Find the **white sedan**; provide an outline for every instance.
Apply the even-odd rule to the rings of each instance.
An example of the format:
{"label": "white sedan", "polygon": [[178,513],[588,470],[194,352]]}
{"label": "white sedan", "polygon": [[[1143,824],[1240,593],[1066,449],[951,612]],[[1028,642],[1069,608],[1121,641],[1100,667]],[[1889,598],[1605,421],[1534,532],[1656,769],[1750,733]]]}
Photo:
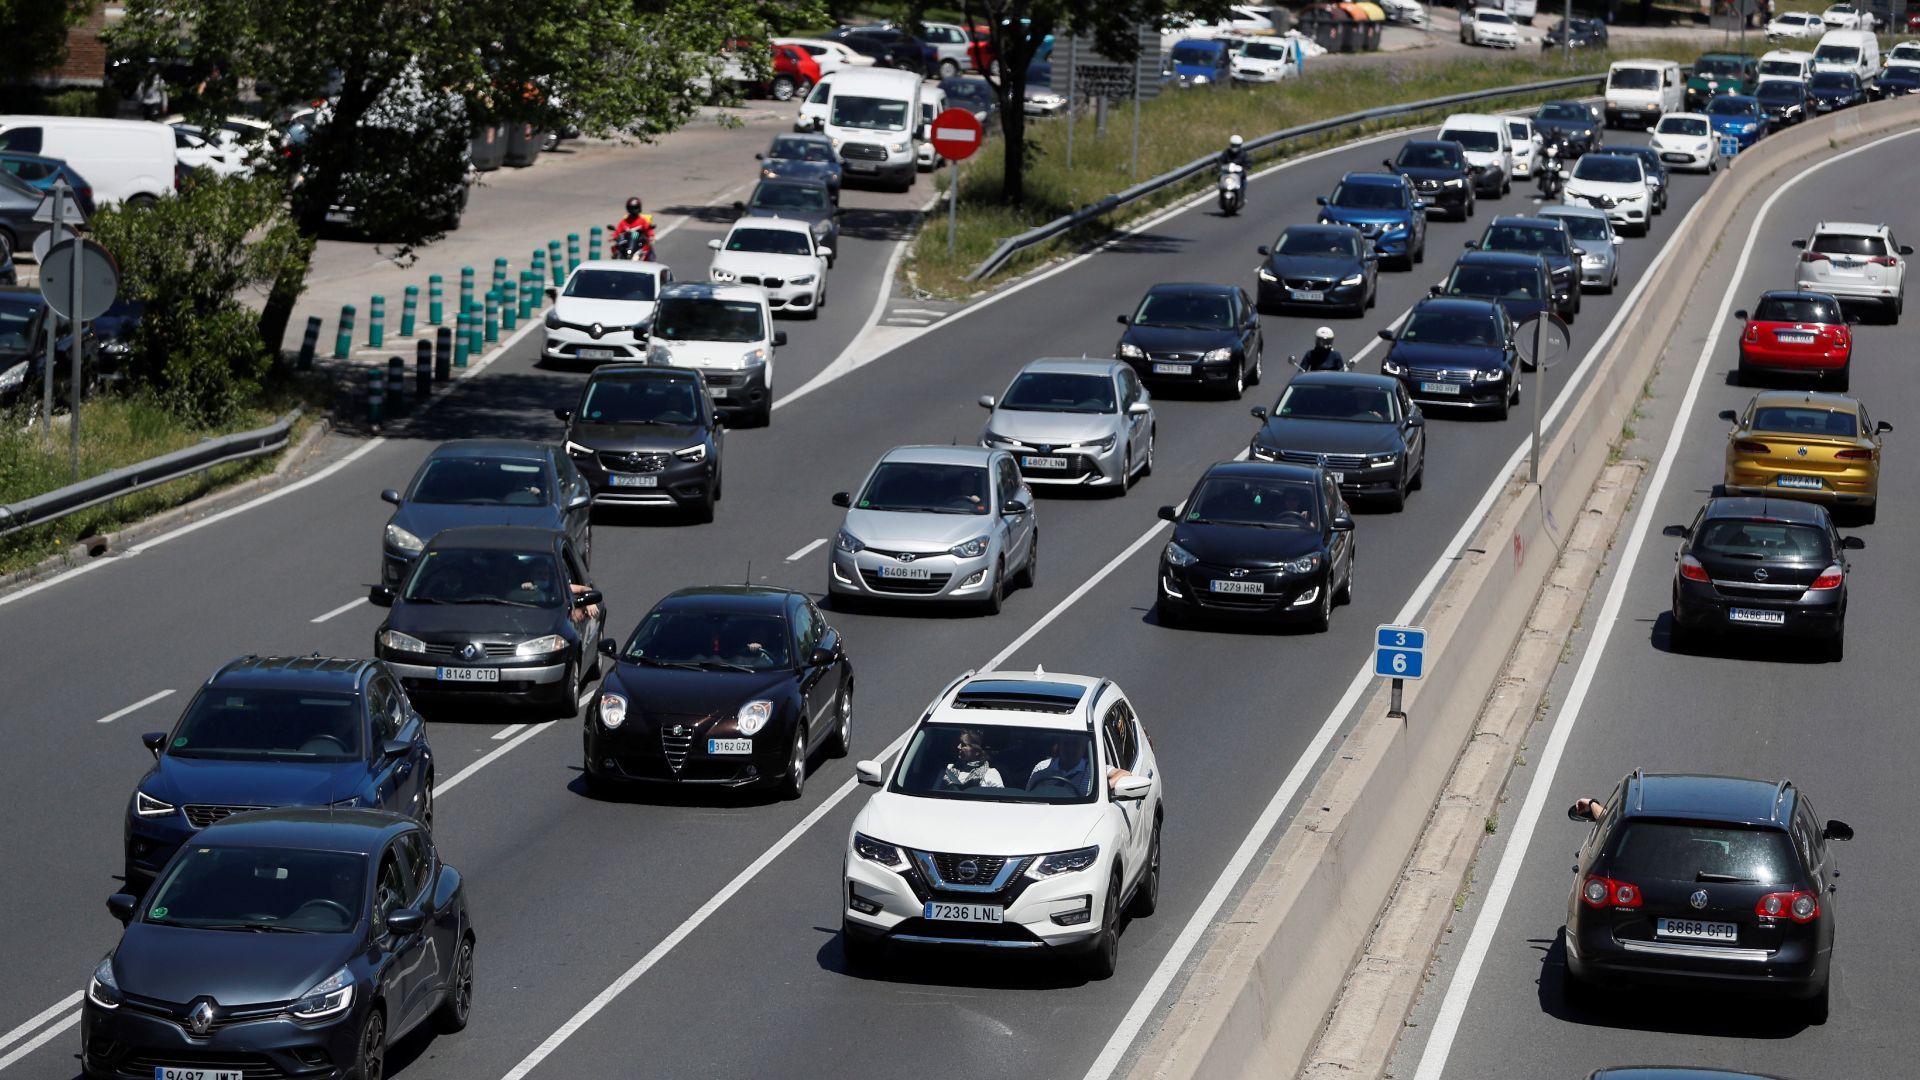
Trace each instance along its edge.
{"label": "white sedan", "polygon": [[1660,156],[1661,162],[1670,170],[1691,170],[1711,172],[1718,168],[1718,150],[1709,119],[1704,113],[1671,113],[1659,119],[1648,143]]}
{"label": "white sedan", "polygon": [[834,250],[817,242],[809,225],[805,221],[757,217],[738,220],[725,238],[708,241],[715,253],[709,270],[712,283],[753,285],[764,289],[770,309],[815,316],[825,300],[829,262]]}
{"label": "white sedan", "polygon": [[1769,40],[1777,40],[1793,38],[1819,38],[1826,30],[1826,25],[1820,17],[1806,12],[1784,12],[1766,23],[1765,33]]}
{"label": "white sedan", "polygon": [[1821,19],[1826,29],[1831,30],[1847,29],[1872,30],[1875,26],[1875,18],[1871,12],[1859,9],[1850,3],[1836,3],[1825,10],[1821,15]]}
{"label": "white sedan", "polygon": [[1501,10],[1490,8],[1477,8],[1460,15],[1460,36],[1463,43],[1509,48],[1517,48],[1520,41],[1519,29],[1513,18]]}
{"label": "white sedan", "polygon": [[545,334],[541,358],[549,362],[593,364],[616,361],[645,361],[649,334],[660,292],[674,280],[671,270],[662,263],[620,260],[585,260],[569,275],[543,321]]}

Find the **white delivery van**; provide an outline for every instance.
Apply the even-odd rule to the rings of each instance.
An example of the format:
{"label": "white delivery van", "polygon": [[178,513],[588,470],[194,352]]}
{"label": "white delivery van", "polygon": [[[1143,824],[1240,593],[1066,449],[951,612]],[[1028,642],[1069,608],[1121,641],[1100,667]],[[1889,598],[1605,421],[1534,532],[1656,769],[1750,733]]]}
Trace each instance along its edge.
{"label": "white delivery van", "polygon": [[918,143],[927,137],[927,127],[921,112],[923,82],[919,75],[909,71],[876,68],[842,72],[832,81],[823,131],[830,137],[841,159],[844,180],[865,180],[889,185],[900,191],[910,190],[918,174]]}
{"label": "white delivery van", "polygon": [[1631,124],[1650,128],[1663,114],[1682,110],[1685,101],[1684,84],[1677,62],[1649,59],[1616,61],[1610,68],[1606,85],[1604,110],[1606,127],[1616,128]]}
{"label": "white delivery van", "polygon": [[1801,50],[1777,49],[1768,51],[1759,58],[1757,69],[1757,82],[1772,79],[1786,79],[1803,82],[1813,73],[1813,53]]}
{"label": "white delivery van", "polygon": [[1814,72],[1831,71],[1849,72],[1856,75],[1864,85],[1880,72],[1881,65],[1878,39],[1873,33],[1859,30],[1831,30],[1822,36],[1815,48],[1813,68]]}
{"label": "white delivery van", "polygon": [[935,118],[948,107],[946,91],[937,84],[923,86],[921,92],[921,116],[926,137],[918,141],[916,156],[919,169],[923,171],[932,171],[946,160],[939,156],[931,141],[931,130]]}
{"label": "white delivery van", "polygon": [[716,410],[744,420],[744,426],[767,426],[771,417],[775,351],[787,342],[785,330],[774,330],[765,289],[757,285],[733,284],[679,283],[661,290],[654,310],[646,362],[653,365],[689,368],[699,371]]}
{"label": "white delivery van", "polygon": [[176,137],[172,127],[148,121],[31,115],[0,116],[0,149],[64,159],[92,185],[96,205],[103,206],[124,202],[149,202],[176,191]]}
{"label": "white delivery van", "polygon": [[1471,170],[1476,193],[1496,197],[1510,190],[1515,168],[1513,149],[1507,118],[1483,114],[1456,114],[1447,118],[1435,138],[1458,143]]}

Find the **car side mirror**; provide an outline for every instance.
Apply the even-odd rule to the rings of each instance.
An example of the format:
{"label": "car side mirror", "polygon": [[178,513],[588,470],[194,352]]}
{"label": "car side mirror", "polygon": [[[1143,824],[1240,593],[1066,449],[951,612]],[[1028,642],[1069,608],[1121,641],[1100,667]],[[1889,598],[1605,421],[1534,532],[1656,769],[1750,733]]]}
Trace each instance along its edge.
{"label": "car side mirror", "polygon": [[1354,528],[1354,523],[1352,518],[1344,514],[1333,517],[1329,524],[1333,532],[1351,532]]}
{"label": "car side mirror", "polygon": [[1849,325],[1858,325],[1861,321],[1861,317],[1858,312],[1849,312],[1843,314],[1844,321]]}
{"label": "car side mirror", "polygon": [[1258,255],[1265,256],[1271,256],[1271,248],[1267,245],[1260,245],[1255,248]]}
{"label": "car side mirror", "polygon": [[1905,256],[1913,254],[1913,248],[1909,245],[1901,245],[1898,250],[1900,255]]}
{"label": "car side mirror", "polygon": [[570,511],[589,508],[593,501],[592,491],[588,489],[577,493],[566,502],[566,509]]}
{"label": "car side mirror", "polygon": [[831,497],[831,504],[836,507],[847,508],[852,506],[851,493],[843,491],[834,493]]}
{"label": "car side mirror", "polygon": [[1438,297],[1443,295],[1444,289],[1442,285],[1438,284],[1430,285],[1427,294],[1430,297]]}
{"label": "car side mirror", "polygon": [[737,212],[744,212],[745,208],[744,202],[740,200],[734,200],[731,207]]}
{"label": "car side mirror", "polygon": [[1409,427],[1422,428],[1425,426],[1425,421],[1424,414],[1416,411],[1409,416],[1407,422]]}
{"label": "car side mirror", "polygon": [[369,588],[368,599],[369,603],[376,607],[391,608],[395,600],[395,590],[386,586],[375,585]]}
{"label": "car side mirror", "polygon": [[1738,309],[1733,312],[1733,317],[1737,320],[1744,322],[1749,318],[1749,314],[1747,310],[1743,309]]}
{"label": "car side mirror", "polygon": [[718,251],[722,250],[722,240],[718,238],[708,240],[707,245],[711,250]]}
{"label": "car side mirror", "polygon": [[828,648],[814,648],[809,655],[807,662],[810,667],[822,667],[834,663],[838,658],[834,649]]}
{"label": "car side mirror", "polygon": [[1717,415],[1719,419],[1736,424],[1738,423],[1738,414],[1733,410],[1722,410]]}
{"label": "car side mirror", "polygon": [[1822,835],[1824,839],[1839,841],[1851,841],[1854,837],[1854,829],[1846,823],[1835,819],[1829,819],[1823,826]]}
{"label": "car side mirror", "polygon": [[1876,424],[1875,430],[1876,434],[1882,434],[1892,432],[1894,429],[1892,423],[1885,421],[1881,421]]}
{"label": "car side mirror", "polygon": [[141,739],[144,746],[152,752],[156,759],[166,743],[167,732],[156,731],[142,734]]}
{"label": "car side mirror", "polygon": [[1027,513],[1031,508],[1031,504],[1021,498],[1013,498],[1007,500],[1002,507],[1002,513],[1006,515],[1017,515]]}
{"label": "car side mirror", "polygon": [[390,913],[386,917],[385,923],[388,935],[403,936],[417,932],[425,925],[426,913],[418,908],[404,908]]}
{"label": "car side mirror", "polygon": [[788,342],[788,336],[786,330],[775,330],[772,336],[771,343],[775,348],[787,346]]}
{"label": "car side mirror", "polygon": [[600,637],[598,644],[598,652],[610,659],[618,660],[618,646],[615,640],[605,637]]}
{"label": "car side mirror", "polygon": [[1797,249],[1804,249],[1806,246],[1806,241],[1803,237],[1802,239],[1795,239],[1791,241],[1791,246]]}
{"label": "car side mirror", "polygon": [[380,498],[384,501],[397,506],[401,501],[401,497],[399,491],[395,489],[385,489],[380,494]]}
{"label": "car side mirror", "polygon": [[1468,240],[1463,245],[1464,250],[1475,250],[1478,246],[1478,241]]}
{"label": "car side mirror", "polygon": [[1615,246],[1619,246],[1624,244],[1624,237],[1616,234],[1611,237],[1611,244]]}
{"label": "car side mirror", "polygon": [[1583,824],[1592,824],[1592,819],[1579,811],[1577,802],[1567,806],[1566,815],[1570,821]]}
{"label": "car side mirror", "polygon": [[382,756],[387,759],[397,759],[408,754],[412,748],[412,744],[406,740],[392,739],[384,742],[381,748]]}
{"label": "car side mirror", "polygon": [[1117,322],[1121,325],[1129,325],[1130,321],[1129,316],[1123,314],[1117,317]]}
{"label": "car side mirror", "polygon": [[1860,550],[1866,547],[1864,540],[1857,536],[1847,536],[1842,539],[1841,544],[1842,548],[1848,550]]}
{"label": "car side mirror", "polygon": [[575,605],[582,608],[600,605],[604,603],[604,596],[601,590],[591,587],[573,596]]}
{"label": "car side mirror", "polygon": [[569,422],[573,414],[573,410],[565,408],[557,408],[553,410],[554,417],[563,422]]}
{"label": "car side mirror", "polygon": [[1255,418],[1264,421],[1268,419],[1269,414],[1267,409],[1263,406],[1255,406],[1250,409],[1250,414]]}
{"label": "car side mirror", "polygon": [[878,761],[870,760],[860,760],[855,765],[857,781],[862,784],[879,787],[883,783],[882,768]]}
{"label": "car side mirror", "polygon": [[1153,782],[1150,777],[1134,774],[1118,778],[1112,786],[1112,797],[1116,800],[1143,800],[1151,791]]}
{"label": "car side mirror", "polygon": [[1323,195],[1319,196],[1316,196],[1316,204],[1322,206],[1326,206],[1328,203],[1327,197]]}
{"label": "car side mirror", "polygon": [[845,208],[836,207],[831,211],[831,216],[836,219],[843,219],[846,213]]}
{"label": "car side mirror", "polygon": [[[140,899],[132,894],[123,892],[110,895],[107,899],[106,905],[110,913],[123,925],[129,924],[136,913]],[[1829,828],[1834,823],[1829,823]]]}
{"label": "car side mirror", "polygon": [[1690,530],[1686,525],[1670,524],[1662,528],[1662,535],[1664,536],[1684,539],[1690,536]]}
{"label": "car side mirror", "polygon": [[1396,167],[1393,161],[1386,159],[1382,159],[1382,165],[1389,171],[1395,171]]}
{"label": "car side mirror", "polygon": [[1157,509],[1157,515],[1159,519],[1171,522],[1178,522],[1178,511],[1176,506],[1170,505],[1163,505]]}
{"label": "car side mirror", "polygon": [[821,245],[816,248],[818,256],[825,258],[831,258],[834,254],[834,250],[831,246]]}
{"label": "car side mirror", "polygon": [[1152,407],[1150,403],[1146,401],[1136,401],[1127,407],[1128,414],[1134,416],[1143,416],[1147,415],[1152,411]]}
{"label": "car side mirror", "polygon": [[1382,329],[1377,332],[1377,336],[1382,340],[1390,342],[1394,341],[1394,332],[1390,329]]}
{"label": "car side mirror", "polygon": [[996,408],[996,398],[992,395],[981,395],[977,400],[978,405],[983,408],[990,410]]}

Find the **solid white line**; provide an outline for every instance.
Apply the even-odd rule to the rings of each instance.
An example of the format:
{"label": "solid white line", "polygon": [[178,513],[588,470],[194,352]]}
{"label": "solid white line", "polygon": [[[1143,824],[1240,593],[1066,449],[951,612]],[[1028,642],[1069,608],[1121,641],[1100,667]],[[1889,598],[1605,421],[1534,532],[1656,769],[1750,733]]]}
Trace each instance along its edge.
{"label": "solid white line", "polygon": [[368,598],[363,596],[355,599],[310,620],[314,624],[321,624],[369,602]]}
{"label": "solid white line", "polygon": [[1692,411],[1734,302],[1744,287],[1748,263],[1762,226],[1776,201],[1799,182],[1830,165],[1915,133],[1905,130],[1820,161],[1775,188],[1757,212],[1680,403],[1677,424],[1661,454],[1633,525],[1597,620],[1595,638],[1587,646],[1530,783],[1513,831],[1490,883],[1485,900],[1435,1018],[1413,1080],[1440,1080],[1474,987],[1524,861],[1563,754],[1604,655],[1665,486],[1684,439],[1684,426]]}
{"label": "solid white line", "polygon": [[96,722],[100,724],[107,724],[130,714],[148,705],[163,699],[176,692],[172,689],[164,689],[120,709],[99,718]]}
{"label": "solid white line", "polygon": [[61,1012],[77,1004],[81,997],[82,991],[74,991],[60,1001],[19,1026],[0,1036],[0,1048],[3,1048],[22,1038],[48,1021]]}
{"label": "solid white line", "polygon": [[514,738],[434,786],[433,795],[438,798],[531,738],[536,736],[558,721],[549,721],[536,724]]}
{"label": "solid white line", "polygon": [[501,741],[509,738],[527,726],[522,723],[516,723],[505,727],[500,731],[491,736],[492,741]]}
{"label": "solid white line", "polygon": [[64,1019],[18,1047],[0,1059],[0,1070],[4,1070],[68,1030],[78,1023],[81,1015],[80,1010],[75,1010]]}
{"label": "solid white line", "polygon": [[817,538],[790,554],[784,561],[789,562],[797,561],[822,546],[827,542],[826,538]]}

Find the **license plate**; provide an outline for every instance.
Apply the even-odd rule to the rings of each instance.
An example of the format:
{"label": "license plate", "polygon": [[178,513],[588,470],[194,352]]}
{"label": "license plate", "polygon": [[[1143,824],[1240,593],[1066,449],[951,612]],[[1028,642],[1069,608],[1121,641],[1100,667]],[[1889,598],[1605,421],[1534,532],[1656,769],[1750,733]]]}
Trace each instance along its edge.
{"label": "license plate", "polygon": [[1832,260],[1834,267],[1842,269],[1854,269],[1861,265],[1861,263],[1846,258],[1834,257]]}
{"label": "license plate", "polygon": [[1439,382],[1420,382],[1420,390],[1424,393],[1458,396],[1463,388],[1458,384]]}
{"label": "license plate", "polygon": [[1193,370],[1193,365],[1189,364],[1167,363],[1153,363],[1152,370],[1155,374],[1172,375],[1190,375]]}
{"label": "license plate", "polygon": [[1780,610],[1728,608],[1728,619],[1733,622],[1766,625],[1784,625],[1785,613]]}
{"label": "license plate", "polygon": [[1000,906],[989,904],[950,903],[929,901],[924,904],[923,915],[927,920],[998,924],[1004,922],[1004,911]]}
{"label": "license plate", "polygon": [[1668,152],[1661,155],[1662,161],[1677,163],[1686,163],[1692,160],[1692,156],[1686,153],[1674,152]]}
{"label": "license plate", "polygon": [[1343,472],[1329,472],[1328,474],[1336,485],[1343,484],[1347,481]]}
{"label": "license plate", "polygon": [[730,396],[730,388],[722,386],[709,386],[707,389],[710,397],[717,400],[726,399]]}
{"label": "license plate", "polygon": [[1210,582],[1210,589],[1216,593],[1239,594],[1264,594],[1264,583],[1256,581],[1244,581],[1217,579]]}
{"label": "license plate", "polygon": [[192,1068],[173,1068],[156,1066],[154,1070],[154,1080],[243,1080],[243,1072],[239,1070],[212,1070]]}
{"label": "license plate", "polygon": [[753,748],[752,739],[708,739],[708,754],[713,755],[750,754]]}
{"label": "license plate", "polygon": [[435,675],[439,681],[454,682],[481,682],[494,683],[500,681],[500,673],[497,668],[438,667]]}
{"label": "license plate", "polygon": [[1795,475],[1779,475],[1776,481],[1779,487],[1813,490],[1818,490],[1824,487],[1823,481],[1818,477]]}
{"label": "license plate", "polygon": [[1816,339],[1812,333],[1800,333],[1776,332],[1776,340],[1781,343],[1800,344],[1807,344],[1811,343]]}
{"label": "license plate", "polygon": [[1296,301],[1311,302],[1319,302],[1324,300],[1325,295],[1323,290],[1289,290],[1291,298]]}
{"label": "license plate", "polygon": [[929,568],[917,566],[881,566],[879,572],[882,578],[917,580],[929,580],[932,572]]}
{"label": "license plate", "polygon": [[651,475],[638,475],[610,474],[609,479],[611,485],[615,487],[657,488],[659,483],[659,477]]}
{"label": "license plate", "polygon": [[1024,456],[1021,460],[1023,467],[1030,468],[1053,469],[1066,469],[1069,464],[1068,459],[1063,457]]}
{"label": "license plate", "polygon": [[843,166],[847,171],[856,172],[875,172],[878,167],[877,163],[859,160],[843,160]]}
{"label": "license plate", "polygon": [[613,359],[614,354],[613,350],[605,348],[583,348],[578,349],[577,354],[580,359],[597,360]]}
{"label": "license plate", "polygon": [[1737,942],[1737,925],[1731,923],[1711,922],[1683,919],[1660,918],[1656,922],[1656,936],[1685,938],[1725,943]]}

